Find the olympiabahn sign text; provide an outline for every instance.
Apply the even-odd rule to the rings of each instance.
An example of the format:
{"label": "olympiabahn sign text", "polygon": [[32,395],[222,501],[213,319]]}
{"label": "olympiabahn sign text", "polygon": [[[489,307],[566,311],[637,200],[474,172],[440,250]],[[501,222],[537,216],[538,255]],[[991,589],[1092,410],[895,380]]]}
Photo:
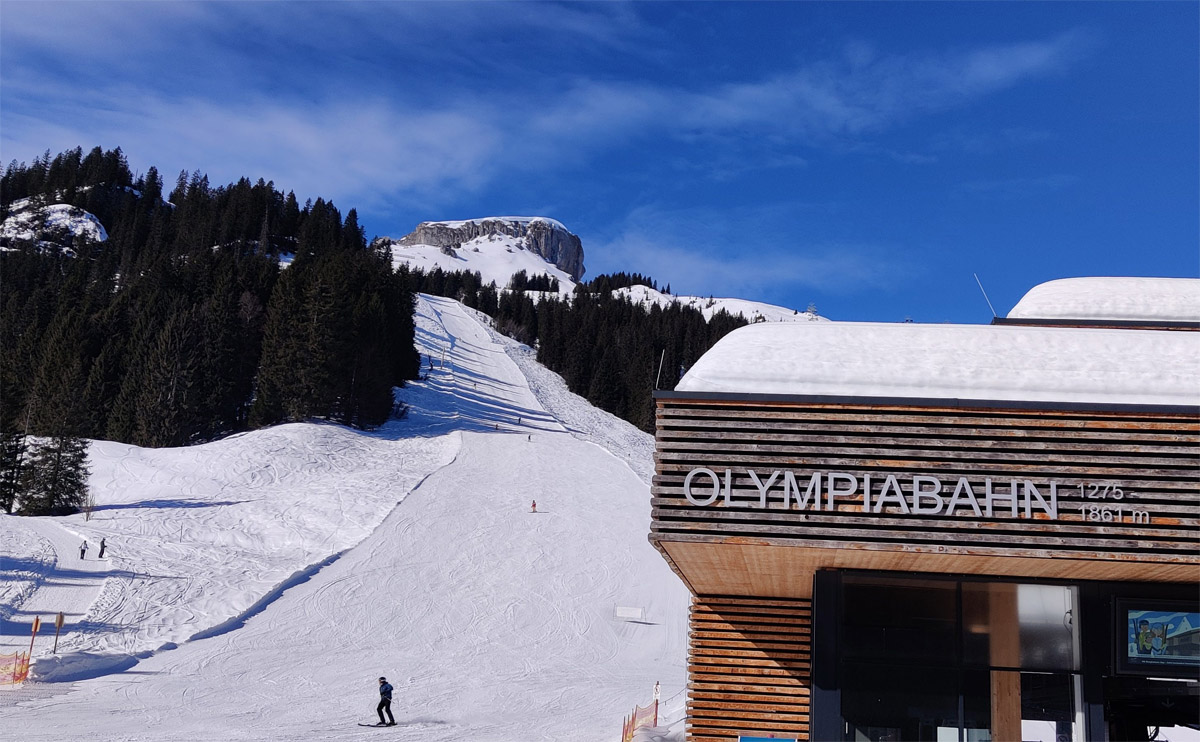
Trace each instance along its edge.
{"label": "olympiabahn sign text", "polygon": [[[983,480],[982,486],[971,483],[965,476],[949,481],[933,475],[859,475],[843,472],[814,472],[797,474],[789,470],[775,470],[763,475],[752,469],[735,470],[727,468],[719,471],[699,466],[689,471],[684,480],[684,496],[692,504],[699,507],[738,505],[763,508],[820,511],[835,511],[837,501],[858,500],[864,513],[898,512],[909,516],[1033,518],[1059,520],[1069,513],[1069,519],[1105,523],[1150,524],[1150,512],[1128,506],[1125,500],[1134,496],[1109,483],[1083,483],[1063,484],[1057,481],[1039,484],[1026,479]],[[744,476],[754,485],[750,497],[735,497],[734,478]],[[1073,502],[1060,509],[1059,490],[1079,493],[1081,502]]]}

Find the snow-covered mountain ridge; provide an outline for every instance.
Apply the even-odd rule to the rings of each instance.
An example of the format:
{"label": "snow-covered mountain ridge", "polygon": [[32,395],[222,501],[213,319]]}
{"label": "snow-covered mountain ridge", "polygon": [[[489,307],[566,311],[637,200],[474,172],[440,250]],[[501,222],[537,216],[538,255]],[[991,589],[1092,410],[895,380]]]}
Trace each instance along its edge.
{"label": "snow-covered mountain ridge", "polygon": [[789,322],[830,321],[811,310],[800,311],[766,303],[734,298],[679,296],[662,293],[650,287],[642,285],[637,285],[627,288],[619,289],[613,294],[626,294],[635,304],[666,306],[677,304],[695,309],[703,314],[706,320],[710,320],[717,312],[724,311],[732,316],[740,315],[750,322]]}
{"label": "snow-covered mountain ridge", "polygon": [[484,283],[493,282],[502,289],[508,285],[512,276],[520,271],[525,271],[528,276],[547,274],[559,280],[560,292],[567,295],[573,291],[575,283],[570,273],[548,261],[539,254],[528,249],[525,237],[489,232],[452,245],[424,244],[402,244],[398,241],[382,238],[391,251],[393,264],[397,266],[404,264],[428,273],[438,268],[448,272],[462,271],[479,272]]}
{"label": "snow-covered mountain ridge", "polygon": [[512,245],[521,247],[569,275],[572,280],[578,280],[584,275],[583,250],[579,237],[568,230],[560,221],[542,217],[488,217],[479,219],[448,221],[429,221],[420,223],[413,232],[397,240],[388,240],[402,249],[417,246],[430,246],[455,250],[484,238],[510,238]]}
{"label": "snow-covered mountain ridge", "polygon": [[[514,274],[522,270],[529,276],[546,274],[559,280],[559,296],[570,297],[583,270],[583,251],[581,241],[558,221],[545,217],[488,217],[471,220],[423,222],[411,233],[400,239],[379,238],[375,246],[383,244],[390,248],[394,265],[406,264],[412,268],[428,272],[438,267],[447,272],[462,271],[479,272],[484,283],[493,282],[503,290]],[[686,296],[662,293],[648,286],[637,285],[613,291],[615,295],[626,295],[636,304],[665,307],[676,304],[696,309],[709,319],[722,310],[734,316],[739,315],[752,322],[826,321],[814,312],[738,298]],[[573,243],[566,252],[572,258],[556,260],[551,256],[564,254],[546,246],[540,237],[547,229],[557,235],[568,235]],[[572,272],[577,247],[578,272]],[[542,295],[528,292],[536,302]]]}

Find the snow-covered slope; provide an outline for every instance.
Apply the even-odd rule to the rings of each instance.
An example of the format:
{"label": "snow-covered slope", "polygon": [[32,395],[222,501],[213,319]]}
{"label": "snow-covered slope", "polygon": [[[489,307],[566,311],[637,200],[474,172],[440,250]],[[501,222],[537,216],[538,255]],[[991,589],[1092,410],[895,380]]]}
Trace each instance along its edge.
{"label": "snow-covered slope", "polygon": [[[685,681],[686,591],[647,541],[651,438],[567,392],[560,379],[532,361],[530,351],[493,332],[477,314],[448,299],[421,298],[417,340],[425,357],[446,360],[402,393],[410,414],[370,435],[330,425],[287,425],[193,448],[150,451],[103,442],[92,446],[98,507],[92,519],[0,517],[0,606],[6,643],[25,639],[32,614],[50,617],[54,602],[73,612],[56,661],[48,657],[50,642],[38,636],[36,673],[59,680],[0,690],[0,714],[28,740],[365,739],[381,733],[355,726],[373,720],[377,676],[387,675],[396,687],[397,728],[387,733],[401,740],[607,740],[634,703],[647,703],[655,680],[662,682],[664,698],[679,698]],[[616,606],[644,608],[645,623],[616,621]],[[110,559],[96,562],[94,544],[105,536]],[[81,535],[94,545],[87,560],[77,559]],[[156,648],[140,657],[123,653]]]}
{"label": "snow-covered slope", "polygon": [[523,270],[530,276],[547,274],[559,280],[560,292],[565,295],[570,294],[575,285],[569,274],[545,260],[539,255],[526,249],[521,238],[504,235],[486,235],[464,242],[460,248],[442,247],[421,244],[409,245],[391,242],[393,265],[405,263],[414,268],[429,272],[438,267],[445,271],[470,271],[479,272],[484,283],[494,282],[501,289],[505,288],[514,274]]}
{"label": "snow-covered slope", "polygon": [[99,242],[107,240],[108,235],[98,219],[92,213],[68,204],[56,204],[40,207],[34,206],[26,199],[12,204],[13,210],[0,226],[0,238],[11,240],[39,240],[42,246],[65,244],[72,238],[85,238],[91,241]]}
{"label": "snow-covered slope", "polygon": [[643,285],[636,285],[625,289],[618,289],[616,293],[629,295],[632,301],[637,304],[666,306],[676,303],[699,310],[708,321],[716,314],[722,310],[731,315],[740,315],[751,322],[790,322],[829,321],[813,312],[789,309],[775,305],[743,299],[667,295]]}
{"label": "snow-covered slope", "polygon": [[[370,437],[338,426],[293,424],[262,430],[188,448],[150,449],[104,441],[94,442],[90,450],[91,486],[99,504],[91,520],[5,518],[10,534],[30,523],[63,525],[73,534],[66,555],[53,543],[59,557],[73,556],[84,538],[90,542],[94,557],[100,537],[108,537],[109,568],[124,568],[117,578],[104,580],[91,605],[79,606],[87,621],[68,624],[60,648],[133,654],[188,640],[197,633],[240,615],[301,567],[316,564],[361,541],[376,528],[394,505],[424,474],[453,459],[457,446],[453,439]],[[62,676],[86,675],[91,669],[65,661],[52,670]],[[88,560],[70,560],[72,570],[92,567]],[[0,582],[0,616],[8,602]],[[0,631],[0,647],[16,645]],[[38,533],[51,542],[53,537],[44,526]],[[51,599],[45,609],[58,612]]]}

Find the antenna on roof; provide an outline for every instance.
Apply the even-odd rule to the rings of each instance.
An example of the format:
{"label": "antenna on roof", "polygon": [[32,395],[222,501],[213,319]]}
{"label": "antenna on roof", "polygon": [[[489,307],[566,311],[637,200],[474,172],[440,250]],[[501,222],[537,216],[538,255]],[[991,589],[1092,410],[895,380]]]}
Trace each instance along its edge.
{"label": "antenna on roof", "polygon": [[998,317],[998,316],[984,289],[980,280],[977,274],[973,273],[973,275],[992,313],[994,318]]}

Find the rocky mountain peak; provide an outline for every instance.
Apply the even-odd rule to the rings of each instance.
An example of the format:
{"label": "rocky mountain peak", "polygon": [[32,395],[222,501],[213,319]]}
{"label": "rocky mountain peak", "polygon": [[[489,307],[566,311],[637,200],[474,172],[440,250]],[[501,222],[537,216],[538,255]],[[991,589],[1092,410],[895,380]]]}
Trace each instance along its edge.
{"label": "rocky mountain peak", "polygon": [[429,221],[420,223],[415,230],[397,241],[401,246],[428,245],[446,248],[456,248],[472,240],[493,235],[506,236],[519,240],[523,247],[570,274],[575,281],[581,279],[585,271],[582,245],[579,238],[558,221],[543,217],[487,217],[478,219],[455,221]]}

